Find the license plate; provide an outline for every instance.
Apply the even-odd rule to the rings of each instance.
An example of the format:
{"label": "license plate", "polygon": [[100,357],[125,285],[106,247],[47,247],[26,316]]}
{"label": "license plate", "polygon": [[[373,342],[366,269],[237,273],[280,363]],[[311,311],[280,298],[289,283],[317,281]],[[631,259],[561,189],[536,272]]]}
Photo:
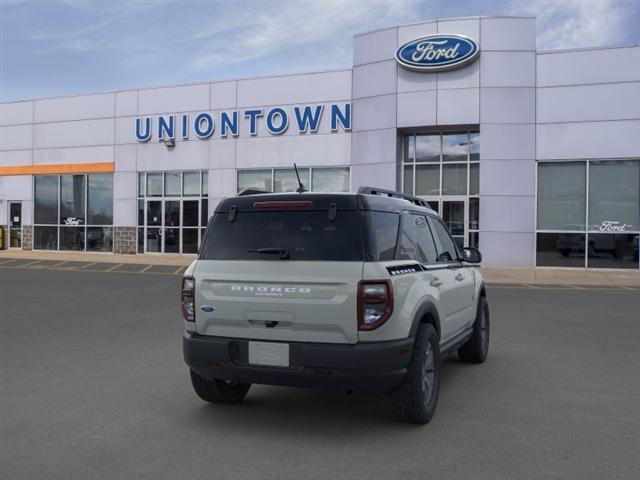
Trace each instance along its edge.
{"label": "license plate", "polygon": [[249,341],[249,363],[255,365],[275,366],[284,367],[289,367],[289,344],[285,343],[259,342]]}

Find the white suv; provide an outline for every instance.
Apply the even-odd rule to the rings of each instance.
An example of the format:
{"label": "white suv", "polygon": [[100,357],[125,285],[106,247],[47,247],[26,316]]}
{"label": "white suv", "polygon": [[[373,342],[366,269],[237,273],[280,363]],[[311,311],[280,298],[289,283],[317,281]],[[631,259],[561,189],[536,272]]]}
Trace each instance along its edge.
{"label": "white suv", "polygon": [[477,248],[459,250],[441,219],[421,199],[394,192],[365,187],[357,193],[324,193],[247,194],[221,201],[208,225],[199,256],[186,271],[182,284],[182,309],[185,327],[183,346],[194,390],[205,401],[224,403],[239,402],[245,397],[252,383],[371,391],[389,394],[395,418],[404,421],[426,424],[433,416],[438,397],[442,357],[456,351],[463,362],[483,363],[487,355],[489,340],[489,313],[483,281],[478,267],[481,257]]}

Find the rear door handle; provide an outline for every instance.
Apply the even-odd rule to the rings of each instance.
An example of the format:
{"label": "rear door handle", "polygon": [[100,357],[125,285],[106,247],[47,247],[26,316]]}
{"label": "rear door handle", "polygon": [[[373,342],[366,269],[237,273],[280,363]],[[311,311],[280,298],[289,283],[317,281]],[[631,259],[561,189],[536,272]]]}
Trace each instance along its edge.
{"label": "rear door handle", "polygon": [[465,277],[464,276],[462,273],[458,273],[454,278],[456,279],[454,280],[460,281],[464,280]]}
{"label": "rear door handle", "polygon": [[430,285],[434,287],[438,287],[442,285],[443,282],[438,278],[436,277],[430,281]]}

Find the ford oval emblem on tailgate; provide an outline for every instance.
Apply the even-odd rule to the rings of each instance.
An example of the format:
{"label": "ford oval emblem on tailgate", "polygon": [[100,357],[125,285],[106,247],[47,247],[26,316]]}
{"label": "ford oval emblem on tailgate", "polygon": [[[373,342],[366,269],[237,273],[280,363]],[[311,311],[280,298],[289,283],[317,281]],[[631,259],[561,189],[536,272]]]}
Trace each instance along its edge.
{"label": "ford oval emblem on tailgate", "polygon": [[205,304],[200,307],[202,311],[207,312],[213,312],[215,309],[215,307],[211,305]]}

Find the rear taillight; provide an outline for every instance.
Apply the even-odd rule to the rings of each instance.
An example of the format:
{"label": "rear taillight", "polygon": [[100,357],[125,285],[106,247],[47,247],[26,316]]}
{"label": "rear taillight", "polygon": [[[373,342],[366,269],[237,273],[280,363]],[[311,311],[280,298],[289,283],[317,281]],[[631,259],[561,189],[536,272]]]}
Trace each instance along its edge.
{"label": "rear taillight", "polygon": [[390,280],[368,280],[366,281],[360,281],[358,285],[358,326],[359,330],[373,330],[381,326],[391,315],[393,311],[393,292]]}
{"label": "rear taillight", "polygon": [[183,277],[181,291],[181,305],[184,321],[195,322],[195,279],[192,277]]}

